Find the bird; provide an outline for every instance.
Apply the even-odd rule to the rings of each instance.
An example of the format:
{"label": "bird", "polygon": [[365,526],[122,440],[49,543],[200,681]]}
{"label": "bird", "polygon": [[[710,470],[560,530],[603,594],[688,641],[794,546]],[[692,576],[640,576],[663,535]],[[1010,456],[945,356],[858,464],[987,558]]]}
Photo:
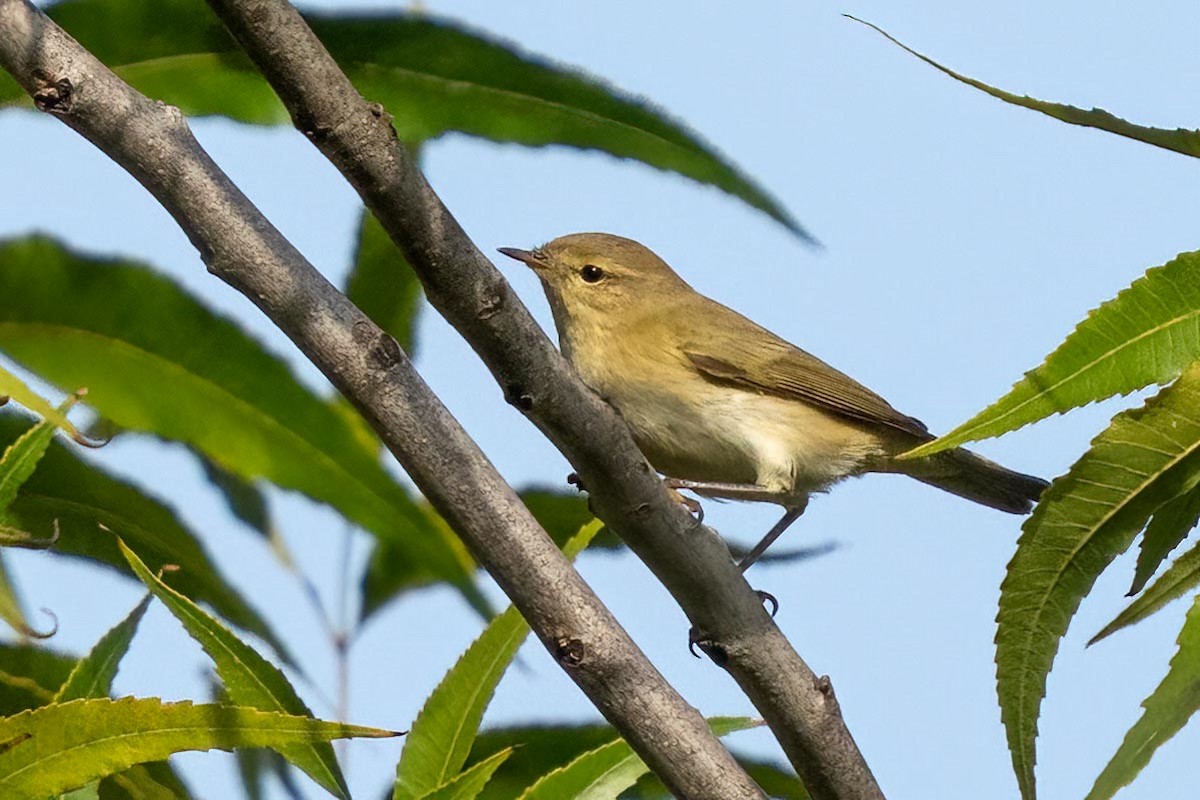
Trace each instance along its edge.
{"label": "bird", "polygon": [[1048,482],[1007,468],[963,448],[951,449],[920,458],[900,459],[899,455],[935,438],[920,420],[902,413],[864,385],[728,307],[697,292],[661,258],[640,242],[608,233],[574,233],[529,250],[504,246],[499,252],[532,268],[547,295],[562,354],[584,383],[614,407],[627,424],[640,451],[673,491],[686,490],[707,498],[774,503],[784,508],[783,516],[737,564],[744,573],[804,512],[812,494],[825,492],[844,479],[870,473],[900,473],[985,506],[1015,514],[1028,514]]}

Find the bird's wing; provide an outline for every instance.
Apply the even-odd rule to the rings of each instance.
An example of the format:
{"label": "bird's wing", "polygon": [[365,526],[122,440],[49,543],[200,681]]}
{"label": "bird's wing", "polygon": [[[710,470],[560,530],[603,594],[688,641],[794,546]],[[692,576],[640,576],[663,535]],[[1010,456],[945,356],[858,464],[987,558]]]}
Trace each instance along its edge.
{"label": "bird's wing", "polygon": [[[710,380],[764,393],[803,401],[839,415],[896,429],[925,440],[933,439],[923,423],[896,410],[884,399],[853,379],[815,357],[722,306],[721,311],[738,316],[743,323],[735,326],[705,325],[703,336],[693,334],[680,343],[685,357],[698,372]],[[755,346],[749,347],[747,339],[752,339]],[[746,329],[747,322],[755,330]]]}

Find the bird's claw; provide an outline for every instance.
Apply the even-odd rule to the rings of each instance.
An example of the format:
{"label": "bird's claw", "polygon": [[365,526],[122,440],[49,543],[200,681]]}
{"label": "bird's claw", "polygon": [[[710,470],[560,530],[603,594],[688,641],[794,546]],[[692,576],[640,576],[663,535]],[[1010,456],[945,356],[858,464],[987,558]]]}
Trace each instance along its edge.
{"label": "bird's claw", "polygon": [[674,500],[685,507],[689,512],[695,515],[697,522],[702,523],[704,519],[704,511],[702,505],[696,500],[682,494],[668,485],[668,490],[671,494]]}
{"label": "bird's claw", "polygon": [[774,618],[779,609],[779,603],[776,597],[771,593],[761,590],[754,590],[755,594],[759,597],[762,602],[770,605],[770,616]]}

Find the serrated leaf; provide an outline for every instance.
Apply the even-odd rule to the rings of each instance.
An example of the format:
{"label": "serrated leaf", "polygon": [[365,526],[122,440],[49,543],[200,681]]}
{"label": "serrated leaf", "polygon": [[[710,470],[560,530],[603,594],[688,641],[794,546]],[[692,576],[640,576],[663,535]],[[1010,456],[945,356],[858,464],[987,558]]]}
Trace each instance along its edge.
{"label": "serrated leaf", "polygon": [[[777,220],[798,236],[811,239],[791,215],[761,187],[682,124],[640,98],[622,92],[585,73],[522,52],[514,46],[423,14],[306,14],[306,20],[363,95],[382,104],[394,115],[393,123],[402,141],[425,141],[451,131],[531,146],[556,144],[599,150],[674,172],[725,191]],[[159,0],[150,6],[134,0],[79,0],[52,5],[46,12],[127,82],[151,97],[179,106],[187,114],[219,114],[258,124],[287,124],[288,116],[268,85],[200,0]],[[27,104],[29,99],[6,75],[0,74],[0,105]]]}
{"label": "serrated leaf", "polygon": [[1136,125],[1098,108],[1087,110],[1068,105],[1039,100],[1032,97],[1014,94],[994,87],[954,71],[902,43],[877,26],[846,14],[847,17],[870,27],[907,52],[954,79],[1010,104],[1037,111],[1068,124],[1094,128],[1193,157],[1200,157],[1200,131],[1180,128],[1173,130]]}
{"label": "serrated leaf", "polygon": [[56,429],[55,424],[49,421],[42,421],[32,425],[6,447],[0,460],[0,521],[9,519],[7,510],[17,495],[19,489],[31,476],[51,443]]}
{"label": "serrated leaf", "polygon": [[492,778],[497,769],[512,755],[512,748],[507,748],[496,753],[464,770],[439,788],[425,795],[421,800],[475,800]]}
{"label": "serrated leaf", "polygon": [[1128,596],[1139,593],[1172,550],[1184,540],[1200,519],[1200,488],[1171,501],[1158,510],[1150,521],[1141,542],[1135,569],[1135,575]]}
{"label": "serrated leaf", "polygon": [[[520,796],[520,800],[557,800],[568,797],[574,800],[616,800],[621,793],[636,783],[649,769],[623,738],[619,738],[582,754],[566,765],[546,774]],[[709,720],[710,729],[719,736],[763,724],[759,719],[723,717]]]}
{"label": "serrated leaf", "polygon": [[1122,787],[1130,783],[1150,760],[1156,750],[1176,734],[1200,707],[1200,596],[1189,611],[1178,639],[1178,651],[1172,659],[1166,677],[1143,703],[1144,713],[1129,731],[1115,754],[1097,779],[1086,800],[1108,800]]}
{"label": "serrated leaf", "polygon": [[[231,699],[238,705],[268,711],[277,711],[296,716],[311,717],[311,711],[296,693],[284,674],[214,618],[206,613],[187,598],[164,583],[119,539],[118,545],[135,573],[183,625],[191,637],[197,641],[213,661],[216,671]],[[321,786],[335,796],[349,798],[349,793],[332,747],[326,743],[313,743],[279,748],[280,754],[308,774]]]}
{"label": "serrated leaf", "polygon": [[1181,254],[1164,266],[1153,268],[1112,299],[1093,311],[1041,365],[1027,374],[1003,397],[941,438],[908,452],[905,457],[918,457],[980,439],[997,436],[1058,413],[1155,384],[1166,384],[1200,357],[1200,251]]}
{"label": "serrated leaf", "polygon": [[[26,531],[53,531],[56,522],[61,533],[53,552],[88,558],[131,575],[129,567],[116,546],[115,538],[98,527],[99,523],[122,533],[155,570],[172,563],[181,568],[175,576],[176,586],[198,600],[208,603],[229,621],[263,638],[288,660],[287,650],[265,621],[222,576],[193,533],[184,526],[168,508],[131,485],[113,478],[100,468],[84,462],[58,442],[53,442],[8,511],[15,522]],[[13,441],[30,426],[29,420],[15,413],[0,413],[0,444]]]}
{"label": "serrated leaf", "polygon": [[[427,699],[407,736],[397,768],[393,800],[418,800],[453,779],[462,769],[477,734],[484,712],[502,676],[529,632],[528,625],[513,605],[492,620],[481,634],[446,674]],[[601,523],[596,521],[581,529],[563,549],[568,558],[573,558],[583,550],[600,529]]]}
{"label": "serrated leaf", "polygon": [[365,449],[343,418],[297,380],[287,365],[227,319],[212,312],[174,284],[142,264],[82,256],[40,237],[0,245],[0,297],[20,297],[22,302],[0,304],[0,349],[46,379],[64,386],[88,385],[92,407],[123,428],[148,432],[192,446],[223,467],[247,480],[263,478],[321,501],[407,554],[403,569],[428,580],[448,580],[475,603],[479,596],[472,580],[473,563],[459,539],[427,525],[404,489],[385,471],[374,450]]}
{"label": "serrated leaf", "polygon": [[423,302],[423,288],[402,252],[395,245],[373,214],[364,209],[361,213],[355,248],[353,267],[347,282],[346,296],[387,333],[394,337],[403,350],[411,357],[415,357],[416,328]]}
{"label": "serrated leaf", "polygon": [[233,706],[193,704],[189,702],[167,703],[155,698],[79,699],[68,703],[50,705],[0,720],[0,795],[10,800],[38,800],[75,788],[143,762],[160,761],[177,752],[245,747],[286,747],[353,737],[384,738],[394,736],[395,732]]}
{"label": "serrated leaf", "polygon": [[0,398],[11,398],[55,427],[63,430],[76,439],[83,438],[65,415],[73,403],[74,399],[69,400],[62,409],[58,409],[29,388],[22,380],[0,365]]}
{"label": "serrated leaf", "polygon": [[1121,629],[1140,622],[1165,606],[1172,601],[1182,596],[1200,583],[1200,545],[1197,545],[1178,558],[1151,586],[1090,640],[1088,644],[1093,644]]}
{"label": "serrated leaf", "polygon": [[1066,475],[1051,484],[1026,524],[1001,589],[996,638],[997,688],[1014,768],[1022,794],[1027,800],[1035,796],[1033,769],[1038,716],[1048,674],[1062,638],[1080,602],[1109,563],[1127,548],[1151,515],[1166,503],[1200,485],[1200,364],[1189,368],[1178,381],[1147,402],[1144,408],[1119,414]]}
{"label": "serrated leaf", "polygon": [[85,657],[81,659],[55,695],[53,702],[60,703],[72,700],[108,697],[120,663],[128,649],[152,597],[148,593],[134,608],[126,618],[107,632]]}

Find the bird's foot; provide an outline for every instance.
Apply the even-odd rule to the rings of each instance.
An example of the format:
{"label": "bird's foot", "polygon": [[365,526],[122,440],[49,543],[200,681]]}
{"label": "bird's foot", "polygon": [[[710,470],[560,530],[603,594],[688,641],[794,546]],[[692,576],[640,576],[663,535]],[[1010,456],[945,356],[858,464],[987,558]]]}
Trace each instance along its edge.
{"label": "bird's foot", "polygon": [[779,603],[776,597],[771,593],[761,590],[754,590],[755,593],[765,605],[769,604],[770,607],[769,612],[771,617],[774,618],[779,609]]}
{"label": "bird's foot", "polygon": [[703,522],[704,518],[704,513],[703,508],[699,502],[693,498],[687,497],[668,484],[667,487],[668,491],[676,502],[683,506],[696,517],[697,522]]}

